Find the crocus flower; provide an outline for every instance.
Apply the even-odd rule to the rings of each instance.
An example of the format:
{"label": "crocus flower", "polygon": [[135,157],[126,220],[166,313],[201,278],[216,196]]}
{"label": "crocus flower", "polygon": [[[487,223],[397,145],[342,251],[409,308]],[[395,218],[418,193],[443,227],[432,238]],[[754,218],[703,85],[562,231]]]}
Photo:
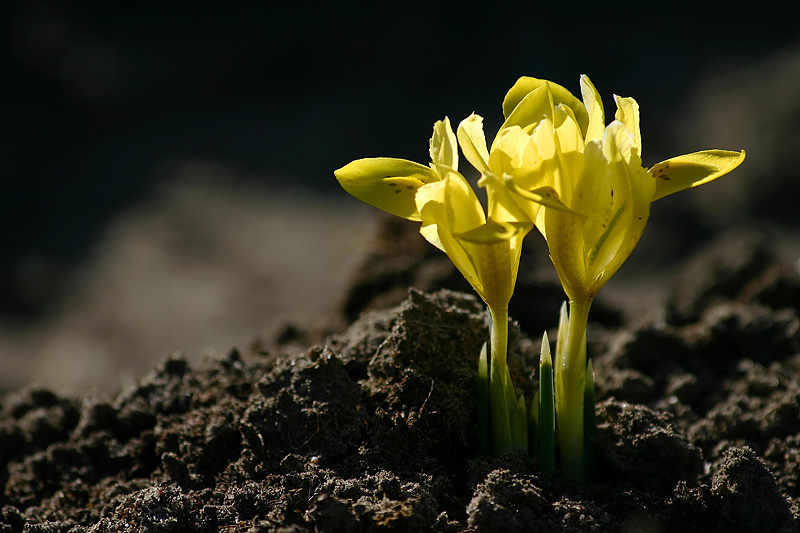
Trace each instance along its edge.
{"label": "crocus flower", "polygon": [[[420,232],[426,240],[446,253],[483,300],[491,307],[506,307],[513,291],[518,268],[522,239],[533,226],[529,222],[509,218],[497,200],[498,194],[508,198],[508,192],[501,182],[489,183],[490,208],[488,217],[470,184],[458,171],[457,142],[448,118],[435,124],[430,144],[431,164],[427,166],[401,159],[389,158],[370,158],[357,160],[334,172],[335,176],[346,191],[365,202],[407,219],[422,222]],[[498,213],[499,219],[493,218],[492,213]],[[499,193],[493,192],[496,187],[501,189]]]}
{"label": "crocus flower", "polygon": [[[731,171],[744,160],[744,152],[712,150],[675,157],[645,169],[642,164],[638,105],[634,99],[615,97],[617,108],[614,121],[605,126],[602,100],[587,76],[581,76],[582,103],[564,88],[552,82],[526,77],[520,78],[508,93],[502,105],[506,119],[489,151],[483,136],[480,117],[473,115],[459,126],[458,137],[466,158],[479,170],[501,176],[517,197],[517,203],[546,239],[552,260],[569,299],[591,301],[596,293],[620,267],[638,243],[648,219],[652,202],[675,192],[709,182]],[[543,204],[542,195],[550,197],[551,205]],[[567,209],[553,208],[560,203]]]}
{"label": "crocus flower", "polygon": [[[458,172],[458,144],[448,118],[435,123],[430,145],[431,163],[427,166],[401,159],[375,158],[357,160],[336,171],[335,176],[346,191],[365,202],[407,219],[421,222],[420,232],[431,244],[444,251],[486,304],[491,314],[491,381],[486,385],[492,414],[493,446],[496,453],[527,448],[524,397],[517,400],[507,367],[508,304],[516,281],[523,237],[534,227],[521,213],[511,214],[518,209],[504,182],[489,175],[481,182],[488,192],[488,214],[484,209],[466,178]],[[483,375],[488,382],[488,369]]]}
{"label": "crocus flower", "polygon": [[585,333],[590,306],[597,292],[623,264],[639,240],[649,217],[651,202],[675,192],[709,182],[731,171],[743,161],[746,153],[717,150],[704,151],[672,158],[647,169],[642,164],[638,103],[631,98],[615,97],[617,108],[615,119],[606,126],[601,98],[587,76],[581,76],[582,102],[559,84],[528,77],[520,78],[507,94],[503,104],[505,121],[488,150],[483,132],[481,117],[474,115],[462,122],[458,129],[458,139],[465,156],[483,175],[501,178],[512,192],[517,204],[507,209],[518,217],[520,212],[537,227],[546,240],[551,258],[570,303],[569,317],[558,350],[555,364],[556,428],[563,473],[569,478],[580,479],[583,474],[583,394],[586,371]]}

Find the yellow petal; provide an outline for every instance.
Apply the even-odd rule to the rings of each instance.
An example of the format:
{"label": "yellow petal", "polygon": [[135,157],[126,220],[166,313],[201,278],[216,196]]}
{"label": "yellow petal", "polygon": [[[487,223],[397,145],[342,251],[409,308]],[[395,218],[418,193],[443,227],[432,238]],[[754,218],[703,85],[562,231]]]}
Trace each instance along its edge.
{"label": "yellow petal", "polygon": [[458,237],[465,241],[478,244],[490,244],[508,241],[520,232],[527,233],[532,228],[532,224],[524,222],[501,222],[490,220],[484,224],[467,232],[457,234]]}
{"label": "yellow petal", "polygon": [[512,192],[523,199],[516,204],[528,215],[529,220],[539,226],[538,215],[540,208],[544,207],[580,218],[585,217],[581,213],[569,207],[562,202],[557,191],[553,188],[548,186],[538,188],[531,190],[525,190],[515,185],[513,180],[507,178],[506,183]]}
{"label": "yellow petal", "polygon": [[469,257],[475,270],[479,286],[472,284],[483,300],[490,306],[507,306],[513,292],[517,274],[523,237],[533,228],[531,223],[501,223],[490,219],[484,224],[467,232],[455,234],[457,241]]}
{"label": "yellow petal", "polygon": [[551,258],[565,292],[570,300],[586,299],[589,295],[587,290],[586,259],[582,231],[586,219],[550,209],[545,209],[544,214],[546,230],[546,239]]}
{"label": "yellow petal", "polygon": [[505,96],[503,103],[503,113],[505,118],[508,118],[520,102],[530,93],[537,89],[541,88],[547,84],[547,80],[524,76],[519,78]]}
{"label": "yellow petal", "polygon": [[485,188],[487,192],[488,202],[488,218],[498,222],[506,222],[510,223],[523,222],[530,222],[531,217],[519,205],[516,199],[503,179],[492,173],[487,173],[482,176],[478,182],[478,186]]}
{"label": "yellow petal", "polygon": [[458,155],[456,137],[453,131],[448,117],[445,117],[443,121],[438,121],[434,124],[432,136],[429,145],[429,152],[433,166],[440,174],[444,174],[447,169],[458,170]]}
{"label": "yellow petal", "polygon": [[415,200],[415,195],[418,189],[425,184],[440,180],[439,175],[429,167],[403,159],[385,158],[367,158],[354,161],[334,172],[336,178],[344,189],[353,196],[364,202],[406,219],[417,221],[421,220]]}
{"label": "yellow petal", "polygon": [[501,130],[498,134],[488,161],[491,172],[498,176],[508,175],[513,176],[520,186],[527,189],[536,186],[540,178],[539,173],[541,162],[537,148],[531,136],[523,131],[519,126],[514,126]]}
{"label": "yellow petal", "polygon": [[[516,126],[523,128],[527,128],[538,123],[542,120],[548,117],[552,119],[554,108],[553,97],[548,85],[544,84],[533,90],[524,96],[507,117],[499,131],[503,131],[511,127]],[[497,144],[497,137],[492,145],[492,152]]]}
{"label": "yellow petal", "polygon": [[709,150],[678,156],[656,164],[648,171],[656,180],[656,187],[655,200],[685,189],[699,186],[714,180],[728,173],[740,165],[745,158],[745,151],[737,152],[721,150]]}
{"label": "yellow petal", "polygon": [[473,113],[460,123],[457,130],[457,137],[463,153],[466,159],[481,173],[488,172],[488,168],[489,153],[487,148],[483,126],[483,117]]}
{"label": "yellow petal", "polygon": [[470,185],[463,176],[456,172],[448,172],[441,182],[433,183],[422,187],[417,194],[417,204],[422,220],[420,231],[424,238],[445,252],[453,263],[479,295],[485,300],[485,293],[483,283],[473,256],[456,234],[468,232],[485,224],[485,215],[482,207]]}
{"label": "yellow petal", "polygon": [[576,120],[572,109],[561,104],[555,107],[554,118],[554,125],[559,144],[560,151],[563,153],[570,152],[583,152],[584,144],[584,140],[579,126]]}
{"label": "yellow petal", "polygon": [[[551,107],[563,103],[572,109],[584,135],[588,129],[589,117],[585,107],[572,93],[562,86],[553,82],[530,77],[520,77],[508,92],[503,103],[503,112],[508,124],[517,124],[523,127],[537,122],[541,118],[527,110],[523,113],[519,111],[519,116],[516,121],[509,123],[508,120],[522,102],[533,92],[543,87],[547,87],[547,91],[550,95]],[[519,119],[523,116],[530,117],[532,121],[525,123]],[[536,96],[534,100],[539,104],[542,96]],[[538,111],[537,106],[532,106],[533,101],[526,104]]]}
{"label": "yellow petal", "polygon": [[602,137],[605,127],[604,111],[601,97],[596,89],[590,80],[587,75],[582,75],[580,81],[583,102],[589,117],[589,122],[584,141],[588,142]]}
{"label": "yellow petal", "polygon": [[624,98],[614,95],[614,98],[617,105],[617,110],[615,114],[615,119],[623,123],[628,130],[634,135],[634,144],[638,149],[639,154],[641,155],[641,139],[639,119],[639,107],[637,102],[632,98]]}
{"label": "yellow petal", "polygon": [[447,208],[449,230],[454,233],[466,232],[485,223],[486,219],[483,207],[477,197],[472,187],[462,174],[455,172],[449,172],[445,179],[445,204]]}
{"label": "yellow petal", "polygon": [[606,189],[593,192],[597,197],[597,206],[584,231],[584,237],[587,248],[587,275],[590,293],[594,293],[615,273],[628,257],[640,239],[649,216],[650,206],[655,190],[654,180],[641,166],[641,161],[634,143],[634,136],[620,121],[614,121],[607,128],[602,140],[602,152],[607,164]]}
{"label": "yellow petal", "polygon": [[444,181],[438,181],[424,185],[418,189],[415,197],[417,208],[421,215],[421,224],[420,232],[425,239],[430,243],[441,250],[445,251],[444,247],[439,237],[439,229],[437,221],[446,221],[446,210],[444,206],[444,200],[446,192]]}

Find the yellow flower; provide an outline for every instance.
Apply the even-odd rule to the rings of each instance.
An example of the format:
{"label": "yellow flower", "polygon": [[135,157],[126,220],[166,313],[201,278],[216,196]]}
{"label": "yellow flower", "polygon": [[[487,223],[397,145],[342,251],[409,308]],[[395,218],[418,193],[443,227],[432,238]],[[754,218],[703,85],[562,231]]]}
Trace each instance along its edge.
{"label": "yellow flower", "polygon": [[500,207],[499,198],[508,199],[508,192],[502,182],[488,182],[489,198],[489,218],[466,178],[457,171],[458,163],[457,142],[448,118],[435,123],[430,145],[431,164],[427,166],[401,159],[387,158],[371,158],[357,160],[336,171],[335,176],[346,191],[365,202],[407,219],[422,222],[420,232],[429,242],[445,252],[483,300],[491,307],[505,308],[512,294],[518,269],[522,239],[532,227],[531,223],[506,216],[507,210]]}
{"label": "yellow flower", "polygon": [[430,243],[443,250],[484,301],[492,308],[502,308],[507,306],[513,292],[517,274],[523,238],[532,227],[531,223],[498,221],[486,216],[477,196],[465,178],[457,172],[450,171],[439,181],[425,185],[418,190],[416,199],[422,222],[420,232]]}
{"label": "yellow flower", "polygon": [[458,171],[458,156],[455,136],[450,125],[449,119],[445,117],[444,121],[437,121],[430,144],[431,163],[427,166],[403,159],[381,157],[356,160],[333,172],[341,186],[349,193],[360,200],[395,215],[414,221],[421,221],[415,198],[417,190],[425,184],[440,181],[447,170]]}
{"label": "yellow flower", "polygon": [[520,78],[508,93],[502,105],[506,119],[491,147],[487,150],[480,117],[473,114],[458,127],[458,138],[465,156],[481,173],[501,177],[515,194],[517,207],[534,223],[546,239],[552,260],[569,300],[589,301],[630,255],[641,236],[648,219],[652,202],[672,193],[709,182],[731,171],[743,161],[746,153],[717,150],[704,151],[672,158],[645,169],[642,165],[638,104],[631,98],[615,97],[617,108],[614,121],[605,126],[602,100],[587,76],[581,76],[582,103],[565,88],[551,82],[527,77]]}

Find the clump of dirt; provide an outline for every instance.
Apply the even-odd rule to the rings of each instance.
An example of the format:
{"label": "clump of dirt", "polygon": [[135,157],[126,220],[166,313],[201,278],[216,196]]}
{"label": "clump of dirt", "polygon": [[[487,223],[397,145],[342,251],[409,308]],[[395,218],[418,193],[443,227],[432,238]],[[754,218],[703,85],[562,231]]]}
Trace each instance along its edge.
{"label": "clump of dirt", "polygon": [[[479,455],[476,414],[476,361],[488,333],[485,308],[472,294],[444,288],[458,278],[443,263],[427,262],[423,246],[400,261],[388,248],[369,257],[343,307],[343,316],[356,317],[344,330],[302,350],[296,346],[313,335],[300,328],[266,351],[209,358],[195,370],[179,355],[170,356],[135,386],[114,397],[65,398],[35,385],[0,399],[0,532],[221,531],[486,531],[707,532],[800,530],[800,409],[799,278],[795,270],[780,263],[761,240],[740,246],[734,261],[725,242],[696,258],[678,279],[662,320],[634,325],[624,323],[621,312],[599,302],[589,341],[598,383],[597,477],[582,486],[542,473],[536,460],[520,453],[488,458]],[[522,391],[537,364],[541,329],[552,327],[557,312],[556,281],[534,267],[520,277],[518,293],[540,298],[552,318],[530,311],[511,324],[510,361]]]}

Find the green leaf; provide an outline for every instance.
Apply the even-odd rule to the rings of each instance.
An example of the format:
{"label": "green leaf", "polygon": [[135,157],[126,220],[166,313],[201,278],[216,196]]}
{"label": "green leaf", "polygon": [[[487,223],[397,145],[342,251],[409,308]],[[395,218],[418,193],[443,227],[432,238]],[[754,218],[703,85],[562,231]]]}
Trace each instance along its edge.
{"label": "green leaf", "polygon": [[354,161],[334,172],[335,176],[343,188],[350,194],[360,200],[397,216],[419,222],[421,218],[415,200],[416,191],[424,184],[439,181],[440,175],[429,167],[408,160],[389,158],[367,158]]}
{"label": "green leaf", "polygon": [[517,400],[515,408],[511,416],[511,425],[512,443],[513,451],[518,452],[528,452],[528,427],[526,403],[524,394],[521,394]]}
{"label": "green leaf", "polygon": [[487,343],[484,343],[480,352],[477,377],[478,389],[478,417],[480,454],[489,455],[491,452],[491,439],[490,416],[489,412],[490,406],[490,401],[489,392],[490,388],[487,349]]}
{"label": "green leaf", "polygon": [[587,365],[584,389],[583,421],[584,425],[584,453],[585,479],[589,481],[593,479],[596,472],[596,466],[595,439],[597,431],[596,413],[595,379],[592,362],[590,359]]}
{"label": "green leaf", "polygon": [[539,372],[540,376],[539,401],[539,449],[543,471],[552,474],[556,473],[556,447],[554,379],[552,358],[548,338],[545,331],[542,341]]}
{"label": "green leaf", "polygon": [[540,432],[539,427],[540,405],[540,394],[538,390],[533,394],[528,411],[528,438],[529,446],[528,450],[530,455],[534,457],[540,457]]}
{"label": "green leaf", "polygon": [[490,410],[493,454],[498,456],[508,452],[513,451],[513,441],[510,427],[508,398],[502,375],[499,370],[500,365],[494,364],[497,360],[493,358],[490,368]]}

